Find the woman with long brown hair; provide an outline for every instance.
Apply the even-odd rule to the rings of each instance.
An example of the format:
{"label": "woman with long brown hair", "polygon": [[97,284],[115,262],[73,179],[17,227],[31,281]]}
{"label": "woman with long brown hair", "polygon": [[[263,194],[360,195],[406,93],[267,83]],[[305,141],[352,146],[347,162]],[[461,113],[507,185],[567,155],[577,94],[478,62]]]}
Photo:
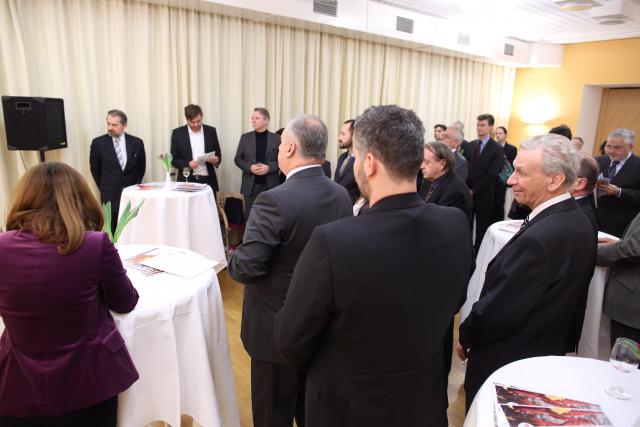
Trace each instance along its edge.
{"label": "woman with long brown hair", "polygon": [[137,380],[138,374],[117,330],[109,310],[122,313],[132,311],[139,296],[127,277],[116,249],[102,230],[103,219],[100,207],[82,176],[64,163],[48,162],[29,169],[17,184],[6,222],[7,232],[0,234],[0,312],[6,328],[0,339],[0,426],[115,426],[117,415],[117,395]]}

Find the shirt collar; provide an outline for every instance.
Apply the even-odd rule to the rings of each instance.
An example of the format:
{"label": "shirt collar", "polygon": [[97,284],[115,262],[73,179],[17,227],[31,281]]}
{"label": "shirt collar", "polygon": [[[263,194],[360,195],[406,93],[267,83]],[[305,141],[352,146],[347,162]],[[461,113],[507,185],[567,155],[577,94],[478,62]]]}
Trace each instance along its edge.
{"label": "shirt collar", "polygon": [[490,135],[485,136],[483,139],[478,139],[478,140],[483,146],[489,141],[490,137]]}
{"label": "shirt collar", "polygon": [[286,179],[287,180],[293,176],[294,174],[303,170],[315,167],[321,167],[321,165],[304,165],[306,166],[301,166],[293,169],[287,174]]}
{"label": "shirt collar", "polygon": [[549,207],[553,205],[561,202],[571,198],[570,192],[566,192],[562,194],[554,197],[544,202],[539,205],[534,209],[532,211],[529,215],[529,221],[530,221],[544,210]]}
{"label": "shirt collar", "polygon": [[202,134],[203,130],[203,127],[200,128],[200,131],[196,132],[193,131],[190,126],[187,125],[187,127],[189,135],[198,135]]}

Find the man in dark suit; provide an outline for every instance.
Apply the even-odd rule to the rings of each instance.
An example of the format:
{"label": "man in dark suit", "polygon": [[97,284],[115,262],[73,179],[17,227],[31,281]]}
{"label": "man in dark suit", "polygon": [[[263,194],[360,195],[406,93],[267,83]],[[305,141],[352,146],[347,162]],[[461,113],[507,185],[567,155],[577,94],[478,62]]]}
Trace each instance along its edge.
{"label": "man in dark suit", "polygon": [[580,169],[579,169],[576,182],[571,192],[578,205],[583,211],[593,226],[594,230],[597,234],[598,227],[595,212],[594,190],[597,184],[599,169],[596,160],[591,156],[584,153],[580,153]]}
{"label": "man in dark suit", "polygon": [[511,362],[529,357],[564,354],[565,338],[579,300],[588,287],[594,268],[596,256],[596,238],[591,224],[568,192],[575,181],[579,165],[578,152],[567,138],[546,134],[523,142],[514,163],[515,171],[508,181],[518,202],[533,209],[523,226],[502,249],[488,265],[480,298],[473,306],[470,314],[460,326],[458,352],[462,360],[468,355],[465,383],[467,410],[481,385],[497,369]]}
{"label": "man in dark suit", "polygon": [[[498,177],[496,181],[494,200],[494,204],[492,208],[491,219],[491,223],[502,221],[504,220],[504,213],[507,185]],[[513,162],[517,154],[517,148],[506,141],[508,133],[507,129],[502,126],[497,127],[495,132],[496,142],[503,148],[505,161],[509,163],[512,168],[513,166]]]}
{"label": "man in dark suit", "polygon": [[[185,178],[182,172],[184,168],[190,168],[189,182],[206,183],[211,187],[215,195],[219,188],[215,170],[221,163],[221,152],[215,127],[202,124],[203,111],[198,105],[190,104],[184,108],[187,125],[174,129],[171,138],[172,165],[179,170],[177,180],[184,182]],[[196,159],[203,156],[207,157],[202,162]]]}
{"label": "man in dark suit", "polygon": [[335,173],[334,180],[347,189],[351,198],[353,204],[360,196],[360,192],[355,179],[353,168],[354,159],[352,138],[354,119],[349,119],[343,123],[338,137],[339,147],[348,150],[339,156]]}
{"label": "man in dark suit", "polygon": [[495,120],[491,114],[483,114],[477,117],[477,129],[478,139],[467,143],[464,154],[469,164],[469,175],[467,179],[467,185],[471,190],[473,198],[473,207],[476,223],[475,246],[476,254],[479,249],[483,237],[488,227],[492,224],[491,213],[494,201],[496,182],[498,175],[504,164],[504,150],[491,138],[491,134]]}
{"label": "man in dark suit", "polygon": [[443,141],[450,149],[454,153],[455,163],[452,170],[457,175],[465,182],[468,176],[468,166],[466,158],[460,153],[460,147],[461,143],[464,139],[464,135],[462,130],[455,126],[451,126],[445,131]]}
{"label": "man in dark suit", "polygon": [[245,198],[245,218],[248,218],[255,198],[262,192],[273,188],[279,185],[278,150],[280,143],[280,136],[268,131],[270,116],[268,110],[259,107],[254,109],[251,117],[251,121],[254,131],[246,133],[241,136],[234,160],[235,164],[242,170],[241,192]]}
{"label": "man in dark suit", "polygon": [[470,221],[472,213],[472,199],[469,190],[464,182],[452,170],[456,161],[453,154],[448,146],[441,142],[432,142],[426,143],[424,147],[424,156],[421,169],[424,180],[422,187],[419,192],[420,196],[425,202],[445,206],[455,207],[462,210]]}
{"label": "man in dark suit", "polygon": [[118,220],[119,206],[122,190],[126,187],[141,183],[146,167],[145,149],[141,139],[129,134],[125,134],[127,123],[127,117],[125,113],[119,110],[110,110],[107,115],[107,133],[92,140],[90,151],[90,169],[94,180],[100,192],[101,203],[111,202],[112,217],[111,226],[112,231],[115,232]]}
{"label": "man in dark suit", "polygon": [[[306,394],[306,420],[308,426],[447,426],[446,398],[443,393],[442,342],[468,279],[472,257],[468,221],[459,209],[424,203],[415,192],[415,176],[423,156],[424,127],[415,113],[397,106],[381,106],[368,109],[356,120],[354,137],[356,178],[363,195],[371,202],[367,213],[317,227],[296,266],[284,306],[276,318],[275,345],[293,366],[308,370]],[[421,253],[420,262],[416,262],[415,253]]]}
{"label": "man in dark suit", "polygon": [[613,346],[617,338],[624,337],[640,342],[640,282],[638,278],[640,274],[640,213],[633,220],[625,232],[621,240],[605,239],[599,240],[597,265],[610,267],[609,275],[604,298],[603,311],[611,320],[611,345]]}
{"label": "man in dark suit", "polygon": [[251,382],[254,426],[292,426],[294,414],[298,426],[304,426],[304,398],[298,395],[304,392],[304,374],[289,366],[273,346],[273,327],[276,313],[282,306],[295,265],[314,228],[319,225],[352,215],[350,199],[345,189],[324,176],[320,165],[325,156],[327,141],[327,128],[317,116],[300,116],[291,121],[283,133],[278,158],[280,167],[287,177],[284,183],[271,190],[261,193],[256,199],[252,213],[248,221],[242,245],[236,250],[229,261],[228,270],[231,277],[245,285],[241,332],[242,343],[251,357]]}
{"label": "man in dark suit", "polygon": [[626,228],[632,220],[640,211],[640,158],[632,153],[632,149],[635,142],[635,133],[627,129],[616,129],[608,135],[605,147],[606,155],[596,158],[600,169],[606,180],[600,180],[597,186],[599,198],[596,213],[600,230],[618,237],[622,236]]}

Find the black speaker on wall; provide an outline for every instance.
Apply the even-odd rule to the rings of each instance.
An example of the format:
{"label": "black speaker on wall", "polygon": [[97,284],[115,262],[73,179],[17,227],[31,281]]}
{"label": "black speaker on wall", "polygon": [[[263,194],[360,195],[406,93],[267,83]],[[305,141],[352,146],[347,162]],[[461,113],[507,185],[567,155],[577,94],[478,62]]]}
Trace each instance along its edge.
{"label": "black speaker on wall", "polygon": [[57,98],[30,97],[2,96],[2,101],[8,150],[17,150],[48,151],[67,147],[66,128],[63,99]]}

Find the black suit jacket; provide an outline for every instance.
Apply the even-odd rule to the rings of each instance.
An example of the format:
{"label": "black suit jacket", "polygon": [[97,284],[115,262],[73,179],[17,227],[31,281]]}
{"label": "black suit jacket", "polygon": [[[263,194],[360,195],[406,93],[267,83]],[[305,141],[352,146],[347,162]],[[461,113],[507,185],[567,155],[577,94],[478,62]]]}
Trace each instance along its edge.
{"label": "black suit jacket", "polygon": [[596,218],[595,211],[595,205],[593,196],[592,194],[581,198],[576,200],[577,205],[580,207],[587,217],[592,225],[597,235],[598,225]]}
{"label": "black suit jacket", "polygon": [[[189,167],[189,162],[193,159],[193,155],[189,135],[188,126],[186,125],[173,130],[171,138],[171,153],[173,158],[172,165],[178,169],[177,181],[185,181],[182,171],[183,168]],[[204,139],[204,146],[205,154],[214,151],[219,159],[218,165],[214,165],[206,161],[206,166],[208,174],[208,182],[214,191],[218,191],[219,187],[215,170],[222,160],[221,150],[217,136],[216,128],[208,125],[203,125]]]}
{"label": "black suit jacket", "polygon": [[506,142],[504,147],[503,148],[506,158],[513,168],[513,163],[517,154],[517,148],[507,142]]}
{"label": "black suit jacket", "polygon": [[353,215],[349,197],[345,189],[326,178],[320,166],[299,171],[274,189],[261,193],[255,200],[245,231],[242,244],[234,253],[229,261],[228,272],[234,280],[245,284],[241,332],[242,343],[252,358],[266,362],[287,364],[273,347],[272,340],[275,315],[282,306],[295,265],[314,228],[319,225]]}
{"label": "black suit jacket", "polygon": [[125,134],[125,142],[127,157],[127,161],[124,171],[120,167],[115,150],[112,137],[106,134],[96,138],[92,141],[90,149],[90,169],[94,180],[101,193],[101,199],[103,203],[107,201],[112,201],[112,205],[116,199],[118,205],[122,189],[128,186],[140,183],[145,173],[146,165],[146,159],[144,145],[141,139],[129,134]]}
{"label": "black suit jacket", "polygon": [[[427,203],[432,203],[443,206],[455,207],[461,210],[471,220],[473,204],[471,195],[467,186],[457,174],[449,170],[438,180],[436,189],[433,192]],[[431,183],[426,180],[420,191],[420,196],[424,199]]]}
{"label": "black suit jacket", "polygon": [[[621,238],[626,228],[640,211],[640,159],[637,155],[632,154],[615,176],[611,179],[611,183],[623,189],[620,197],[604,195],[598,198],[598,206],[596,213],[600,230]],[[607,176],[611,161],[608,156],[601,156],[596,158],[600,171]]]}
{"label": "black suit jacket", "polygon": [[547,208],[534,217],[523,231],[516,234],[502,249],[488,265],[480,298],[473,306],[470,315],[461,325],[459,331],[460,342],[465,349],[469,349],[465,385],[469,405],[479,388],[489,375],[499,368],[514,361],[531,357],[551,355],[563,355],[566,335],[577,304],[588,286],[594,270],[596,255],[596,238],[592,226],[577,205],[574,199],[570,198]]}
{"label": "black suit jacket", "polygon": [[[241,193],[247,197],[251,196],[255,175],[251,171],[251,165],[256,163],[256,145],[255,130],[244,134],[241,136],[234,160],[235,164],[242,170]],[[268,131],[267,138],[267,144],[265,156],[265,162],[269,167],[269,172],[265,175],[267,187],[270,189],[279,185],[280,181],[279,177],[278,158],[278,151],[280,143],[280,135]]]}
{"label": "black suit jacket", "polygon": [[498,175],[504,164],[504,152],[501,146],[493,139],[489,139],[477,159],[473,159],[478,139],[468,143],[464,151],[464,155],[467,160],[469,170],[467,180],[467,184],[474,194],[474,198],[479,197],[486,198],[489,203],[492,203],[495,185]]}
{"label": "black suit jacket", "polygon": [[340,172],[343,163],[348,155],[348,151],[340,155],[338,159],[335,171],[334,180],[341,185],[346,188],[351,198],[352,204],[360,197],[360,191],[355,180],[355,177],[353,169],[354,158],[349,156],[348,160],[349,164],[348,163],[341,175]]}
{"label": "black suit jacket", "polygon": [[[443,391],[442,343],[468,279],[472,258],[469,228],[465,216],[457,209],[424,203],[415,192],[383,198],[364,214],[317,227],[297,264],[284,305],[276,320],[275,343],[292,366],[308,370],[306,385],[306,423],[307,427],[326,426],[446,426],[446,403]],[[421,255],[416,263],[416,252]]]}

